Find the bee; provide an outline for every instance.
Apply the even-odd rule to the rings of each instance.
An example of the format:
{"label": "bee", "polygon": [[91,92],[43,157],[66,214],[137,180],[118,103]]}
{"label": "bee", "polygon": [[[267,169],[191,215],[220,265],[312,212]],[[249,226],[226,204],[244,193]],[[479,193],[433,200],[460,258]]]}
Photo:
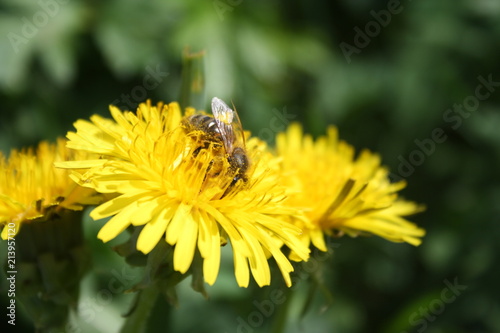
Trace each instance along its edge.
{"label": "bee", "polygon": [[231,183],[229,186],[230,189],[239,179],[246,183],[248,179],[246,173],[249,167],[249,160],[245,148],[245,139],[243,130],[237,112],[231,109],[227,104],[215,96],[212,100],[211,105],[213,116],[198,114],[192,115],[182,121],[188,134],[194,131],[199,131],[203,133],[201,140],[204,144],[196,149],[193,153],[197,154],[200,149],[208,149],[212,144],[215,152],[219,152],[221,158],[226,158],[234,175]]}

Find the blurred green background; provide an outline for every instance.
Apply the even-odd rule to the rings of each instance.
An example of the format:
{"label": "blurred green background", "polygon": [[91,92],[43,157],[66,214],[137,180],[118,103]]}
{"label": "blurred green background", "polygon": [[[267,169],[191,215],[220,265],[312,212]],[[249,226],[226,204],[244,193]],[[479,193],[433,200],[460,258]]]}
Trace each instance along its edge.
{"label": "blurred green background", "polygon": [[[241,289],[236,285],[228,255],[215,286],[208,288],[209,301],[190,289],[188,280],[179,287],[179,305],[176,309],[161,303],[152,316],[159,330],[173,332],[272,332],[282,328],[286,332],[500,332],[500,263],[497,254],[500,248],[500,192],[498,172],[500,149],[500,4],[497,0],[439,1],[426,0],[408,1],[343,0],[329,2],[217,0],[203,1],[113,1],[1,0],[0,11],[0,149],[4,152],[66,134],[75,120],[97,113],[107,116],[109,103],[131,110],[145,99],[175,101],[180,95],[183,50],[205,51],[206,95],[194,105],[205,109],[214,95],[236,105],[244,127],[272,143],[271,132],[282,129],[288,120],[302,121],[307,131],[320,136],[328,124],[336,124],[342,138],[357,147],[379,152],[396,179],[406,178],[408,186],[401,194],[406,198],[427,204],[428,210],[412,219],[428,231],[422,245],[417,248],[404,244],[393,244],[378,238],[342,238],[332,243],[333,254],[311,272],[324,280],[314,292],[313,278],[302,278],[284,303],[265,308],[273,290],[281,290],[278,274],[272,287]],[[123,286],[129,288],[137,271],[123,272],[123,260],[94,238],[102,222],[88,221],[86,233],[94,254],[94,269],[84,280],[79,311],[67,332],[117,332],[132,297],[109,292],[107,285],[112,277],[124,273]],[[19,313],[16,330],[30,329],[30,323]],[[7,304],[5,282],[2,278],[1,307]],[[449,286],[454,284],[460,285],[454,295]],[[5,317],[1,322],[2,331],[8,328]]]}

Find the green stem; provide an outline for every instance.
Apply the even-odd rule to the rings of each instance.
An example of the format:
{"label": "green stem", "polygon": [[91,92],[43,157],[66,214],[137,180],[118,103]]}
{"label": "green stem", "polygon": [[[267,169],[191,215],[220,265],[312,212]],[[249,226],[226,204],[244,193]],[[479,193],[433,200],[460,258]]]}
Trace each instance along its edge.
{"label": "green stem", "polygon": [[121,329],[119,333],[136,333],[149,332],[148,328],[148,324],[150,316],[157,301],[159,293],[156,287],[150,287],[140,291],[137,295],[132,313],[128,316]]}
{"label": "green stem", "polygon": [[205,100],[205,84],[204,61],[205,52],[203,51],[196,53],[190,53],[188,49],[186,48],[183,54],[183,60],[182,73],[181,88],[179,100],[180,106],[183,108],[190,106],[196,109],[203,109]]}
{"label": "green stem", "polygon": [[292,302],[293,290],[288,289],[285,291],[286,301],[278,307],[277,312],[272,323],[270,332],[276,333],[280,333],[285,332],[286,322],[287,324],[287,319],[289,315],[290,306]]}

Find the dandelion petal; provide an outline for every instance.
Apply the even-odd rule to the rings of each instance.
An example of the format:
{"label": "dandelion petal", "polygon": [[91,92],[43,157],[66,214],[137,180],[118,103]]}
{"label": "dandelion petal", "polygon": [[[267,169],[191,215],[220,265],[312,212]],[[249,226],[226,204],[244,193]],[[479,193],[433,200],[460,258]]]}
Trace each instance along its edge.
{"label": "dandelion petal", "polygon": [[159,214],[155,215],[151,221],[145,225],[138,238],[137,243],[137,249],[147,255],[157,244],[162,237],[165,231],[168,221],[166,217],[166,210],[162,210]]}
{"label": "dandelion petal", "polygon": [[193,218],[191,214],[186,214],[183,223],[182,229],[176,244],[174,255],[174,269],[184,274],[189,268],[192,262],[196,246],[197,237],[198,231],[198,224]]}

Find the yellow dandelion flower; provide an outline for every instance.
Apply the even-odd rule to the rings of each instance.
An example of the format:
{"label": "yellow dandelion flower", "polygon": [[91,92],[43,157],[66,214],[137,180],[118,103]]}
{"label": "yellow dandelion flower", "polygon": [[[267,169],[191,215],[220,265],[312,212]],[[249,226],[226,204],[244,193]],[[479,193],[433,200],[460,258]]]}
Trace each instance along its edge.
{"label": "yellow dandelion flower", "polygon": [[32,319],[37,330],[60,330],[67,320],[70,308],[78,304],[79,282],[89,266],[88,253],[84,240],[82,226],[82,209],[84,205],[96,204],[100,199],[93,190],[80,187],[70,179],[68,170],[55,169],[54,163],[79,158],[88,158],[87,153],[73,151],[66,148],[66,139],[59,139],[54,145],[43,141],[36,149],[12,150],[8,158],[0,154],[0,226],[2,230],[2,238],[8,241],[9,259],[6,267],[15,278],[16,290],[16,300],[23,304],[23,308]]}
{"label": "yellow dandelion flower", "polygon": [[[0,151],[0,227],[2,227],[2,238],[14,237],[19,231],[23,223],[29,223],[44,216],[50,208],[58,207],[62,209],[81,210],[83,205],[96,203],[96,198],[90,195],[93,191],[83,190],[75,185],[68,176],[68,171],[55,168],[53,163],[83,157],[88,158],[86,154],[79,153],[66,148],[66,139],[58,139],[56,145],[45,142],[40,143],[36,151],[29,149],[19,151],[13,149],[8,159]],[[6,224],[10,224],[10,228],[5,228]]]}
{"label": "yellow dandelion flower", "polygon": [[425,231],[403,217],[422,211],[423,206],[398,198],[397,192],[407,186],[404,181],[392,183],[389,179],[389,171],[380,165],[380,156],[364,149],[355,159],[354,148],[343,141],[339,141],[336,128],[330,126],[326,135],[315,140],[309,135],[304,135],[300,124],[292,124],[285,133],[277,134],[277,153],[282,160],[281,164],[284,182],[292,191],[287,203],[302,210],[307,217],[308,223],[303,222],[299,223],[304,232],[302,240],[307,245],[311,243],[321,250],[326,251],[324,238],[325,234],[344,233],[354,236],[361,234],[374,234],[394,242],[406,242],[415,246],[420,244]]}
{"label": "yellow dandelion flower", "polygon": [[137,112],[122,112],[115,107],[109,107],[114,121],[95,115],[88,121],[80,120],[75,123],[76,132],[68,133],[68,147],[101,154],[101,160],[78,161],[59,165],[68,168],[89,168],[83,176],[77,175],[72,176],[80,185],[94,189],[101,193],[118,193],[117,197],[99,206],[91,212],[91,218],[98,219],[113,216],[99,232],[97,237],[106,242],[112,240],[129,226],[143,226],[137,241],[137,250],[147,254],[163,239],[174,247],[173,266],[176,271],[186,273],[190,267],[197,250],[203,259],[203,272],[205,281],[211,285],[216,281],[220,265],[221,245],[227,239],[232,246],[236,280],[240,286],[248,287],[250,271],[259,286],[268,285],[270,280],[269,256],[274,257],[287,284],[291,284],[289,273],[294,269],[280,248],[284,243],[303,260],[307,259],[309,250],[298,239],[301,230],[279,217],[296,213],[294,209],[283,205],[285,190],[278,185],[278,170],[275,157],[267,151],[266,144],[255,138],[248,140],[245,151],[252,165],[245,173],[245,180],[236,181],[238,173],[229,162],[230,156],[224,155],[220,142],[209,140],[203,130],[187,130],[185,118],[195,113],[193,109],[188,109],[184,119],[177,103],[152,105],[148,102],[139,105]]}

